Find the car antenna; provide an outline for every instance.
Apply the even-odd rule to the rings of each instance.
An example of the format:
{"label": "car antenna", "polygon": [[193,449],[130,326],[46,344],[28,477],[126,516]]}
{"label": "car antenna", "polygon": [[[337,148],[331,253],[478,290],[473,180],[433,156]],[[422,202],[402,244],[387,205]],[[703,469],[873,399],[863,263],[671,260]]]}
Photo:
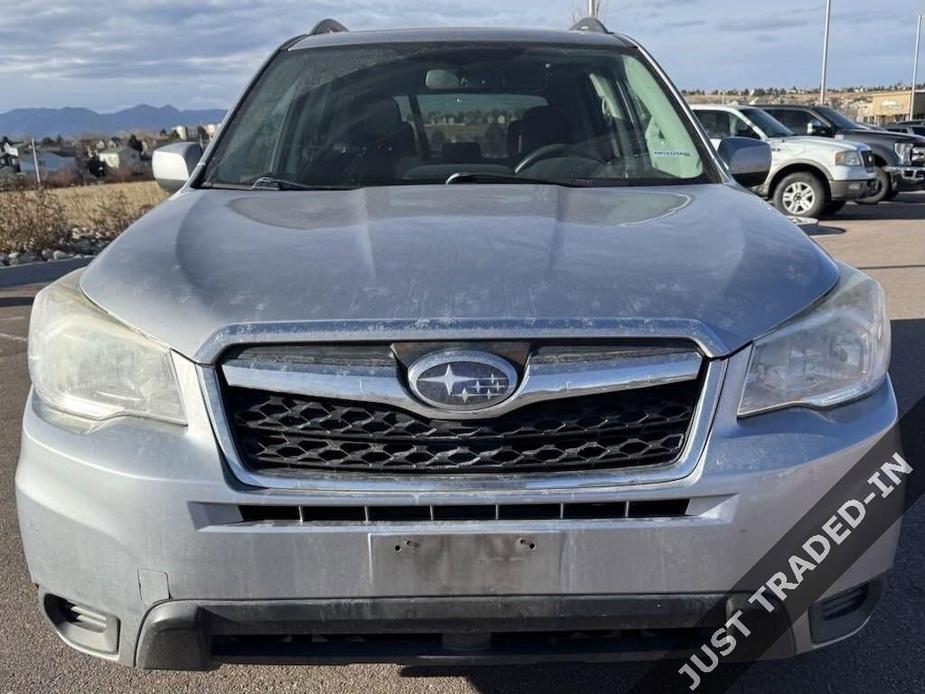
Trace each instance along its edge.
{"label": "car antenna", "polygon": [[572,31],[576,31],[591,32],[609,34],[610,32],[601,21],[593,17],[586,17],[576,22],[570,29]]}
{"label": "car antenna", "polygon": [[326,18],[317,23],[310,33],[311,36],[313,36],[330,33],[341,33],[349,31],[344,25],[334,19]]}

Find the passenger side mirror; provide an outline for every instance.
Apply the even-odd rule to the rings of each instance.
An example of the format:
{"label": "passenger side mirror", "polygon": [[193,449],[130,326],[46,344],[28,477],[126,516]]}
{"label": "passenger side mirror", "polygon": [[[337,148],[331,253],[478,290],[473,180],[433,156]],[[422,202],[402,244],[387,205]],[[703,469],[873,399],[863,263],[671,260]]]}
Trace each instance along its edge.
{"label": "passenger side mirror", "polygon": [[770,172],[772,154],[770,145],[765,142],[749,138],[732,137],[721,140],[718,150],[719,156],[727,165],[733,178],[744,187],[751,188],[761,185],[767,178]]}
{"label": "passenger side mirror", "polygon": [[184,142],[164,146],[154,151],[152,159],[153,176],[162,189],[170,193],[174,193],[186,183],[203,153],[202,147],[197,143]]}
{"label": "passenger side mirror", "polygon": [[759,134],[752,128],[743,123],[743,124],[737,126],[735,130],[735,137],[742,138],[746,138],[760,140],[761,138]]}
{"label": "passenger side mirror", "polygon": [[831,129],[826,126],[820,121],[817,119],[812,119],[807,125],[806,131],[808,136],[815,136],[828,137],[832,135]]}

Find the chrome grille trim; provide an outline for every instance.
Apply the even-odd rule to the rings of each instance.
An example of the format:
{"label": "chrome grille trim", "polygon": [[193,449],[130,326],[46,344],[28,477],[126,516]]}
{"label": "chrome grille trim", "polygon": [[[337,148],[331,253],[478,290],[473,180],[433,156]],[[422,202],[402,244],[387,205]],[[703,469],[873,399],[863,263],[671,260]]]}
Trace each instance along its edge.
{"label": "chrome grille trim", "polygon": [[629,486],[644,484],[669,484],[688,477],[699,468],[702,454],[719,399],[726,368],[725,361],[715,360],[706,363],[703,385],[685,446],[678,460],[668,465],[595,471],[576,471],[541,474],[534,473],[503,475],[461,477],[450,475],[409,476],[355,473],[351,474],[317,472],[307,476],[291,476],[254,473],[245,466],[240,458],[224,405],[219,371],[215,367],[199,366],[199,377],[207,408],[221,451],[233,476],[241,483],[256,488],[298,491],[322,495],[335,494],[340,498],[373,496],[399,499],[410,495],[419,501],[424,494],[428,499],[439,500],[452,498],[462,503],[471,498],[485,499],[486,494],[498,499],[515,498],[527,504],[530,500],[554,502],[556,493],[569,500],[577,490],[599,495],[622,490]]}
{"label": "chrome grille trim", "polygon": [[[549,400],[610,393],[695,380],[701,370],[702,358],[697,352],[671,352],[664,354],[649,354],[604,360],[560,363],[527,363],[520,386],[510,398],[495,406],[471,412],[453,411],[452,419],[485,419],[508,413],[526,405]],[[229,386],[331,399],[392,405],[432,419],[449,418],[447,411],[431,407],[413,397],[404,387],[394,366],[364,366],[359,368],[320,364],[282,364],[278,362],[231,359],[221,367],[225,381]]]}

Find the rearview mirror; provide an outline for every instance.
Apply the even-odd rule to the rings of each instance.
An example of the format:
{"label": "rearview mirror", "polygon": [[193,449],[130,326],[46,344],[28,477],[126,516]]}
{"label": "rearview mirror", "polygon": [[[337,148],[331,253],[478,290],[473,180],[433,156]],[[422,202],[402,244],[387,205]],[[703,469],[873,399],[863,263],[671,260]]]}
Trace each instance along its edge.
{"label": "rearview mirror", "polygon": [[726,163],[733,178],[741,185],[748,188],[752,188],[761,185],[767,178],[770,173],[772,156],[771,147],[765,142],[749,138],[731,137],[721,140],[718,150],[719,157]]}
{"label": "rearview mirror", "polygon": [[184,142],[168,145],[155,150],[152,157],[152,164],[153,176],[160,187],[170,193],[176,192],[184,185],[191,175],[203,152],[202,147],[197,143]]}
{"label": "rearview mirror", "polygon": [[472,91],[514,93],[535,93],[543,91],[547,88],[547,75],[545,69],[521,67],[514,65],[490,65],[478,67],[438,68],[429,69],[425,75],[425,85],[428,90],[459,92]]}

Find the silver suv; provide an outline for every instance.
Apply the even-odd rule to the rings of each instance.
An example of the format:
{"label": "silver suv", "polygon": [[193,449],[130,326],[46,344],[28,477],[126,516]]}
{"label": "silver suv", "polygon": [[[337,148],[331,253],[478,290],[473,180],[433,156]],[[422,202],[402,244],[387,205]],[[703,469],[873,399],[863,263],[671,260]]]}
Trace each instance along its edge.
{"label": "silver suv", "polygon": [[768,178],[755,189],[757,193],[771,200],[777,209],[788,215],[810,217],[834,214],[842,209],[847,202],[868,197],[876,192],[878,180],[871,149],[863,144],[810,136],[799,136],[759,108],[750,106],[692,105],[693,110],[716,146],[727,136],[750,137],[768,142],[772,150],[772,167]]}
{"label": "silver suv", "polygon": [[[897,423],[897,408],[887,372],[890,333],[881,288],[865,274],[832,260],[785,218],[747,190],[769,175],[770,147],[753,139],[724,139],[717,156],[676,90],[638,43],[586,21],[584,31],[452,29],[350,33],[329,21],[287,42],[264,65],[205,153],[189,143],[155,152],[155,176],[176,194],[130,228],[87,268],[45,288],[36,298],[28,337],[32,390],[25,408],[16,493],[25,554],[47,621],[68,645],[101,658],[143,668],[206,669],[225,662],[465,661],[652,657],[672,634],[695,637],[739,578]],[[795,614],[777,655],[809,651],[855,632],[866,622],[893,559],[898,523],[829,588],[813,616]],[[859,589],[871,598],[845,604],[844,593]]]}

